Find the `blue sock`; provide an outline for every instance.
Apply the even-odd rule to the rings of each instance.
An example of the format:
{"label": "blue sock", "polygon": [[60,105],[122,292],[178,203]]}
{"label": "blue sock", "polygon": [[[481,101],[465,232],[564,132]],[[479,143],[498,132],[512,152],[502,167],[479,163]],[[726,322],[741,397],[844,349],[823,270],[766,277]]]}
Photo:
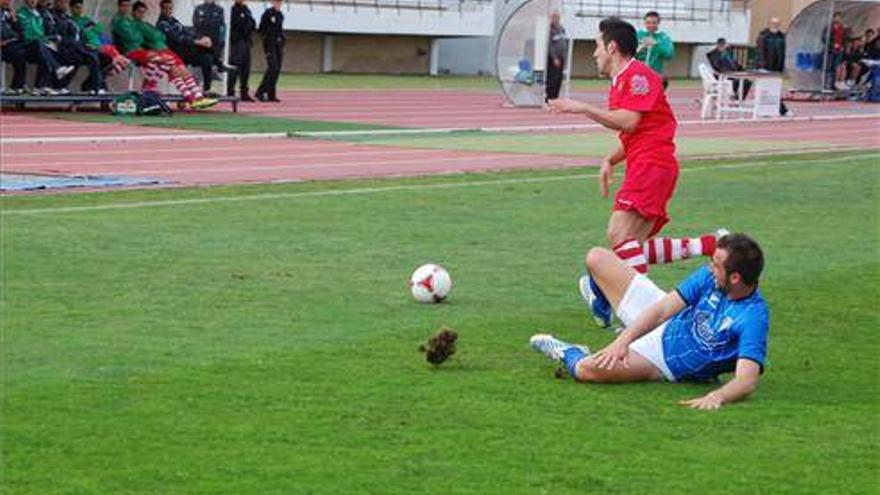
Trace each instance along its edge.
{"label": "blue sock", "polygon": [[597,302],[600,306],[603,311],[610,308],[610,303],[598,285],[592,277],[589,277],[589,281],[591,289],[597,297]]}
{"label": "blue sock", "polygon": [[563,361],[566,368],[571,376],[576,378],[576,374],[577,364],[583,359],[585,359],[589,356],[582,349],[576,346],[570,346],[563,351]]}

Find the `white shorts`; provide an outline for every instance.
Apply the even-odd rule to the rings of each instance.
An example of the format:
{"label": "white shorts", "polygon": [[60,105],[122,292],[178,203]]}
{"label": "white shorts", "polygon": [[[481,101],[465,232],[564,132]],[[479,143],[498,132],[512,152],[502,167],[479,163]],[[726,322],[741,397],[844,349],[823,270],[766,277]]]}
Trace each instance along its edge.
{"label": "white shorts", "polygon": [[[650,306],[664,297],[666,293],[645,276],[638,273],[633,279],[622,299],[616,313],[618,317],[625,326],[629,326],[636,318]],[[663,334],[666,327],[666,322],[659,326],[630,344],[630,350],[638,353],[654,365],[663,375],[666,380],[675,382],[675,378],[667,366],[663,352]]]}

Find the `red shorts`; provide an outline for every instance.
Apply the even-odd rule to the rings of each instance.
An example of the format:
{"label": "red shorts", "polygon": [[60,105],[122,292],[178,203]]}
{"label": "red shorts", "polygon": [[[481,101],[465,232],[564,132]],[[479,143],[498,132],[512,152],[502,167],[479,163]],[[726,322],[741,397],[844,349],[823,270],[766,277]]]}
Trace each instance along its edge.
{"label": "red shorts", "polygon": [[632,165],[628,164],[623,183],[616,194],[613,209],[621,211],[635,211],[647,220],[654,222],[649,238],[658,233],[669,220],[667,212],[667,206],[674,193],[678,175],[678,166],[672,167],[649,165]]}

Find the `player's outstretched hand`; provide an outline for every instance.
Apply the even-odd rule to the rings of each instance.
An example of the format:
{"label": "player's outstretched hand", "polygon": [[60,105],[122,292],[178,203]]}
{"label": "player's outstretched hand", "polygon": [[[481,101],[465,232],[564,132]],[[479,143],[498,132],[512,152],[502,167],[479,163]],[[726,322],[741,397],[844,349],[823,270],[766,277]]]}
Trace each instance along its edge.
{"label": "player's outstretched hand", "polygon": [[547,104],[546,109],[551,113],[577,113],[581,110],[581,105],[578,101],[570,99],[559,98],[559,99],[550,100]]}
{"label": "player's outstretched hand", "polygon": [[613,180],[613,166],[609,159],[605,158],[601,163],[599,179],[600,190],[603,197],[608,197],[610,185]]}
{"label": "player's outstretched hand", "polygon": [[593,358],[592,365],[594,368],[611,370],[621,366],[627,368],[629,367],[629,344],[620,338],[619,338],[595,354]]}
{"label": "player's outstretched hand", "polygon": [[695,409],[704,410],[716,410],[723,406],[723,398],[714,392],[711,392],[702,397],[680,401],[679,404]]}

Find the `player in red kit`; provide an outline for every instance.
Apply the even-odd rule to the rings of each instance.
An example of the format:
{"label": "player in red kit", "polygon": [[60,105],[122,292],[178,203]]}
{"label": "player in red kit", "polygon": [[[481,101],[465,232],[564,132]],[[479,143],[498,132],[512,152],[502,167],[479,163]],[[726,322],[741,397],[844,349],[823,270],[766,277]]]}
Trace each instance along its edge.
{"label": "player in red kit", "polygon": [[[636,30],[631,24],[616,18],[607,18],[600,23],[594,56],[599,71],[612,77],[607,110],[588,103],[565,99],[552,100],[548,104],[549,111],[556,113],[574,113],[583,114],[605,127],[618,132],[620,144],[615,151],[603,159],[600,171],[600,190],[607,197],[615,165],[625,161],[626,169],[623,181],[614,198],[614,203],[607,230],[607,236],[611,246],[624,263],[640,273],[647,273],[649,263],[664,263],[701,255],[710,256],[714,253],[716,236],[711,234],[693,238],[654,238],[668,221],[667,205],[674,192],[679,170],[675,152],[675,135],[677,123],[663,89],[662,77],[634,57],[638,45]],[[612,312],[603,295],[589,277],[585,275],[579,283],[581,292],[590,304],[598,324],[606,327],[611,324]]]}

